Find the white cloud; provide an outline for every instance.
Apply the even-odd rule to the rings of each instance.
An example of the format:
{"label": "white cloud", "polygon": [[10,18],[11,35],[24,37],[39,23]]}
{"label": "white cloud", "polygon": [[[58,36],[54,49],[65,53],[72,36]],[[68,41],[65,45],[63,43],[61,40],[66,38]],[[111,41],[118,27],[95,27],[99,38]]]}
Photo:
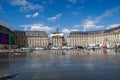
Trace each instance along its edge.
{"label": "white cloud", "polygon": [[61,31],[64,33],[70,33],[70,30],[66,28]]}
{"label": "white cloud", "polygon": [[115,27],[120,26],[120,24],[112,24],[108,26],[112,28]]}
{"label": "white cloud", "polygon": [[33,14],[33,17],[36,17],[40,14],[37,12]]}
{"label": "white cloud", "polygon": [[19,6],[21,11],[23,12],[24,11],[37,10],[41,10],[42,11],[44,9],[42,5],[36,4],[31,3],[26,0],[9,0],[13,6]]}
{"label": "white cloud", "polygon": [[37,17],[39,14],[40,13],[36,12],[33,14],[28,14],[27,13],[26,18],[34,17]]}
{"label": "white cloud", "polygon": [[24,30],[33,31],[51,31],[55,28],[47,26],[40,23],[36,23],[36,24],[22,25],[23,28],[24,26]]}
{"label": "white cloud", "polygon": [[24,30],[27,31],[30,29],[28,27],[24,27]]}
{"label": "white cloud", "polygon": [[83,31],[87,31],[85,28]]}
{"label": "white cloud", "polygon": [[26,18],[29,18],[33,15],[28,14],[27,13]]}
{"label": "white cloud", "polygon": [[[101,15],[93,19],[91,19],[91,16],[90,16],[81,23],[83,24],[80,24],[74,25],[74,28],[77,28],[75,27],[80,28],[82,25],[84,29],[82,30],[84,31],[88,30],[92,30],[101,29],[105,27],[104,25],[100,25],[100,22],[104,19],[115,14],[116,13],[120,11],[120,7],[114,7],[116,8],[112,8],[111,10],[104,11],[106,12]],[[112,26],[116,26],[114,25],[109,25],[109,27]]]}
{"label": "white cloud", "polygon": [[120,7],[116,7],[110,10],[105,11],[105,13],[100,16],[99,16],[94,20],[97,22],[98,22],[105,18],[109,16],[111,16],[117,12],[119,12],[120,11]]}
{"label": "white cloud", "polygon": [[82,26],[81,24],[77,24],[77,25],[72,26],[75,28],[83,27]]}
{"label": "white cloud", "polygon": [[93,29],[91,30],[98,29],[105,27],[101,25],[97,25],[97,24],[94,20],[90,20],[89,19],[85,20],[85,22],[83,24],[84,30],[86,30]]}
{"label": "white cloud", "polygon": [[64,30],[63,28],[61,32],[65,33],[64,34],[64,37],[67,37],[71,31],[80,31],[77,29],[72,29],[64,28]]}
{"label": "white cloud", "polygon": [[61,31],[64,33],[70,33],[72,31],[80,31],[77,29],[69,29],[65,28]]}
{"label": "white cloud", "polygon": [[62,13],[60,13],[58,14],[53,17],[48,18],[47,20],[50,21],[55,21],[60,18],[61,15],[62,17]]}
{"label": "white cloud", "polygon": [[69,31],[80,31],[77,29],[72,29]]}
{"label": "white cloud", "polygon": [[120,24],[112,24],[108,25],[109,26],[105,29],[108,29],[120,26]]}
{"label": "white cloud", "polygon": [[11,3],[11,4],[15,6],[15,5],[24,6],[28,3],[26,0],[12,0]]}

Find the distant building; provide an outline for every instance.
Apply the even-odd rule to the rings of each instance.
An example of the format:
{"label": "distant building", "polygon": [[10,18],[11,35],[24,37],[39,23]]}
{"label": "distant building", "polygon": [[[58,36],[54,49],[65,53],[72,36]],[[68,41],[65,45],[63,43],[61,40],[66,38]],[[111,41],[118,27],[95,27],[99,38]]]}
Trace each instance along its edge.
{"label": "distant building", "polygon": [[87,40],[88,42],[88,33],[86,32],[77,31],[73,31],[71,32],[70,33],[68,37],[67,35],[66,43],[67,41],[67,46],[73,46],[73,47],[78,45],[83,46],[83,45],[87,45],[88,44]]}
{"label": "distant building", "polygon": [[73,46],[73,47],[78,45],[81,46],[85,46],[85,47],[89,45],[91,46],[95,45],[100,46],[107,45],[108,47],[111,46],[120,45],[120,26],[119,26],[112,28],[103,30],[93,31],[74,31],[70,32],[70,33],[67,37],[65,42],[64,35],[64,33],[58,31],[58,27],[56,30],[56,31],[51,33],[49,38],[47,34],[45,31],[25,31],[13,30],[10,25],[9,25],[6,23],[2,21],[0,21],[0,49],[8,48],[12,48],[29,47],[29,46],[36,47],[48,47],[55,46],[60,47],[64,46],[65,43],[68,46]]}
{"label": "distant building", "polygon": [[101,46],[105,44],[108,46],[114,46],[115,44],[120,45],[120,26],[116,27],[104,30],[94,31],[74,31],[70,32],[69,37],[68,35],[66,40],[68,47],[69,45],[74,46],[79,45],[83,46],[92,45],[97,45]]}
{"label": "distant building", "polygon": [[64,38],[64,33],[60,32],[58,32],[58,28],[57,27],[56,31],[51,33],[49,39],[49,44],[53,46],[62,47],[63,46]]}
{"label": "distant building", "polygon": [[26,32],[24,31],[15,30],[14,32],[15,42],[15,46],[16,48],[19,47],[17,48],[23,47],[27,47],[28,43],[27,42]]}
{"label": "distant building", "polygon": [[26,31],[27,45],[27,46],[38,47],[47,47],[48,45],[48,36],[46,32],[44,31]]}
{"label": "distant building", "polygon": [[46,47],[48,44],[48,36],[46,32],[44,31],[16,31],[14,32],[15,36],[15,44],[19,47],[30,47],[28,46],[37,47]]}

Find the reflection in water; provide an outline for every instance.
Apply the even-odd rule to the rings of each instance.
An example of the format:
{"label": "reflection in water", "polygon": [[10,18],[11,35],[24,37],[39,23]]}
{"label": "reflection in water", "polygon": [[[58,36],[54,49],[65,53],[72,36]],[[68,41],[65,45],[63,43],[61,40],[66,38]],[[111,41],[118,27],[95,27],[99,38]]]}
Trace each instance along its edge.
{"label": "reflection in water", "polygon": [[2,52],[4,53],[0,53],[0,58],[10,58],[19,57],[23,57],[27,55],[27,53],[15,53],[11,52],[13,53],[6,52]]}
{"label": "reflection in water", "polygon": [[58,56],[74,56],[89,55],[105,55],[103,56],[110,55],[120,55],[118,51],[117,53],[115,50],[106,49],[100,50],[94,50],[96,51],[91,50],[87,50],[81,49],[83,50],[49,50],[35,51],[31,53],[0,53],[0,58],[11,58],[22,57],[26,57],[26,56],[30,57],[37,56],[35,57],[49,56],[55,56],[53,57]]}
{"label": "reflection in water", "polygon": [[[94,50],[96,51],[91,50],[87,50],[81,49],[83,50],[50,50],[34,51],[31,53],[9,53],[11,54],[5,53],[0,53],[0,80],[10,79],[17,80],[62,80],[77,80],[75,79],[81,80],[115,80],[119,78],[118,74],[119,76],[120,72],[118,72],[120,69],[120,62],[119,64],[120,58],[119,59],[120,53],[115,53],[115,50]],[[17,78],[16,76],[19,74],[19,75]],[[102,77],[105,76],[107,77]],[[104,76],[103,74],[104,72]],[[112,73],[112,77],[111,75]],[[14,75],[11,75],[12,74]],[[98,78],[99,76],[99,79]]]}
{"label": "reflection in water", "polygon": [[104,50],[94,50],[96,51],[88,50],[68,50],[66,54],[67,55],[75,56],[88,55],[106,55],[104,56],[109,55],[120,55],[120,54],[116,54],[114,50],[108,50],[110,49],[106,50],[108,49]]}
{"label": "reflection in water", "polygon": [[45,56],[64,56],[65,54],[66,53],[62,50],[46,50],[44,51],[35,51],[32,53],[31,53],[27,55],[31,56],[29,55],[38,57]]}
{"label": "reflection in water", "polygon": [[107,54],[107,49],[103,49],[103,52],[106,57]]}
{"label": "reflection in water", "polygon": [[2,77],[0,77],[0,80],[8,80],[16,77],[18,74],[13,74],[15,75],[6,75]]}
{"label": "reflection in water", "polygon": [[10,66],[10,65],[9,61],[0,61],[0,70],[6,69],[5,68]]}
{"label": "reflection in water", "polygon": [[[10,65],[10,62],[6,60],[0,60],[0,77],[4,75],[9,73],[10,72],[6,69],[9,69]],[[0,80],[1,80],[1,79],[0,78]]]}

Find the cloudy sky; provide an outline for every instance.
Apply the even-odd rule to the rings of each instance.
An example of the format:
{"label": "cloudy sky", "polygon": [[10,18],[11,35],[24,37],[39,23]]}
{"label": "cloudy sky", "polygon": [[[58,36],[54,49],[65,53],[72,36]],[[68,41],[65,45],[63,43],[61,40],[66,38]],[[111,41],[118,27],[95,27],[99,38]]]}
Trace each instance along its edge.
{"label": "cloudy sky", "polygon": [[19,30],[32,31],[45,31],[50,32],[54,31],[58,26],[60,32],[61,31],[67,33],[68,33],[71,31],[85,31],[98,30],[105,29],[118,26],[119,24],[120,26],[120,0],[0,0],[0,20],[1,20],[7,23],[13,27],[13,29]]}

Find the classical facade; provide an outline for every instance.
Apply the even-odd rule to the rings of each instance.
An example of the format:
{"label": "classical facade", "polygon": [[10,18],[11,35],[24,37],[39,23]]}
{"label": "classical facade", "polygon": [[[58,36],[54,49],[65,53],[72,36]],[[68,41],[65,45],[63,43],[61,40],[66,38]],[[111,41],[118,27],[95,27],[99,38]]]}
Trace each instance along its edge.
{"label": "classical facade", "polygon": [[64,39],[63,34],[64,33],[52,33],[49,39],[49,43],[53,46],[55,46],[59,47],[63,46]]}
{"label": "classical facade", "polygon": [[62,47],[65,40],[64,39],[64,33],[60,32],[58,32],[58,28],[56,31],[51,33],[49,39],[49,44],[51,44],[53,46]]}
{"label": "classical facade", "polygon": [[37,47],[46,47],[48,44],[48,36],[46,32],[44,31],[20,31],[16,30],[14,31],[15,39],[15,45],[18,47],[30,47],[28,46]]}
{"label": "classical facade", "polygon": [[48,45],[48,39],[49,41],[47,33],[44,31],[26,31],[27,45],[27,46],[38,47],[47,47]]}
{"label": "classical facade", "polygon": [[114,46],[115,44],[120,45],[120,26],[116,27],[104,30],[94,31],[87,31],[89,32],[85,31],[74,31],[70,32],[70,33],[66,40],[68,46],[74,46],[79,45],[83,46],[92,45],[97,45],[101,46],[105,44],[108,46]]}
{"label": "classical facade", "polygon": [[87,32],[74,31],[70,32],[70,33],[66,40],[67,44],[67,46],[75,46],[79,44],[80,45],[82,45],[84,43],[85,44],[89,44],[87,43],[88,37],[88,33]]}
{"label": "classical facade", "polygon": [[27,45],[27,41],[26,32],[24,31],[15,30],[14,32],[15,42],[15,47],[19,47],[17,48],[23,47],[27,47],[28,43]]}
{"label": "classical facade", "polygon": [[11,26],[6,23],[2,21],[0,21],[0,49],[9,48],[13,47],[14,45],[14,37],[13,33],[14,31],[11,27]]}
{"label": "classical facade", "polygon": [[60,32],[58,32],[58,28],[57,27],[56,31],[50,34],[50,37],[48,37],[47,33],[44,31],[25,31],[13,30],[11,27],[11,26],[4,22],[0,21],[0,49],[4,48],[19,47],[19,48],[22,47],[30,47],[28,46],[37,47],[48,47],[50,44],[50,47],[53,46],[61,47],[64,46],[64,43],[68,44],[66,45],[69,46],[74,46],[72,47],[79,45],[83,46],[92,45],[96,45],[103,46],[105,44],[108,46],[114,46],[117,45],[115,44],[120,45],[120,26],[104,30],[94,31],[75,31],[69,32],[71,33],[67,36],[66,40],[66,43],[65,41],[64,37],[64,33]]}
{"label": "classical facade", "polygon": [[48,47],[49,45],[52,46],[59,46],[59,47],[63,45],[64,38],[63,33],[57,32],[52,33],[49,38],[47,34],[45,31],[20,31],[16,30],[14,31],[15,41],[15,45],[18,47],[30,47],[28,46],[37,47]]}

